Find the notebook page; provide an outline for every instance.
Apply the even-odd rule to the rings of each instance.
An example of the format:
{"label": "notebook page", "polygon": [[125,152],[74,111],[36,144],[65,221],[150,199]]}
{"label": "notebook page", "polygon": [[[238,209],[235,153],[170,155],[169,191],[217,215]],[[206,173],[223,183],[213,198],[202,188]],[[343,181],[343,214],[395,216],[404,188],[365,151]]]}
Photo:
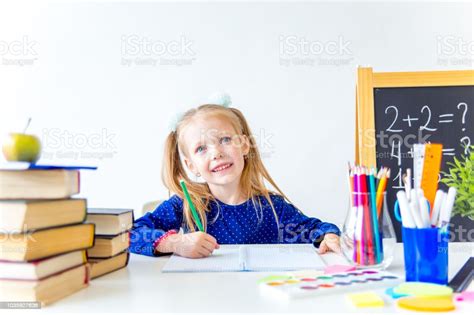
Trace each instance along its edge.
{"label": "notebook page", "polygon": [[204,258],[198,258],[194,259],[190,258],[186,258],[176,255],[172,255],[163,268],[161,272],[214,272],[237,271],[241,271],[239,264],[239,246],[229,245],[221,245],[220,248],[214,251],[211,256]]}
{"label": "notebook page", "polygon": [[267,244],[263,245],[245,245],[246,255],[245,270],[250,271],[288,271],[306,269],[312,269],[323,270],[326,266],[326,265],[317,252],[317,249],[311,244]]}

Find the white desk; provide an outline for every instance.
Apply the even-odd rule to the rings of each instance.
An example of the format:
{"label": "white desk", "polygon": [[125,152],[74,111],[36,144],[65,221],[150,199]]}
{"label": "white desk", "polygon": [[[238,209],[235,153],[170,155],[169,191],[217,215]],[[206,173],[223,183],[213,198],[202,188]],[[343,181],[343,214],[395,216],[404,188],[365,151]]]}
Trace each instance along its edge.
{"label": "white desk", "polygon": [[[243,272],[235,273],[160,273],[162,268],[168,257],[153,258],[132,254],[128,267],[92,281],[89,287],[37,312],[162,312],[212,312],[221,313],[236,312],[240,313],[255,312],[314,312],[323,313],[332,312],[345,313],[349,312],[366,313],[364,309],[356,309],[349,304],[343,295],[327,295],[322,297],[293,300],[280,300],[262,296],[256,281],[269,273]],[[449,245],[449,278],[451,278],[464,263],[474,253],[474,243],[454,243]],[[403,250],[401,244],[396,244],[395,261],[387,270],[400,275],[404,275],[403,262]],[[370,313],[386,313],[401,312],[390,298],[384,296],[386,307],[370,310]],[[471,305],[458,303],[458,311],[465,311]],[[376,290],[382,294],[384,290]]]}

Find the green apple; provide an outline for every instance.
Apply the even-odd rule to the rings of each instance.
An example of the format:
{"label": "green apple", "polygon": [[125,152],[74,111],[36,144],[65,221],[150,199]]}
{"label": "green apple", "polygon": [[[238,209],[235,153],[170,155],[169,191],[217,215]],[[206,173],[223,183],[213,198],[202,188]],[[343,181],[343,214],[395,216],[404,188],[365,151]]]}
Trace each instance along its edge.
{"label": "green apple", "polygon": [[34,162],[38,160],[40,156],[41,152],[41,143],[39,139],[35,135],[31,135],[20,133],[10,133],[6,138],[2,148],[3,153],[5,157],[8,161],[15,161]]}

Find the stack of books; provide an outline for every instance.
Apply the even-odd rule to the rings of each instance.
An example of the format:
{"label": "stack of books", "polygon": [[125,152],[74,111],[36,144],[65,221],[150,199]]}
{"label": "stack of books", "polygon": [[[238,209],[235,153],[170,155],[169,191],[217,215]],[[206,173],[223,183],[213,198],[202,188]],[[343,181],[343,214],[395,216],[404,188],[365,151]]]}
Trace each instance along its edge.
{"label": "stack of books", "polygon": [[129,256],[128,248],[130,239],[129,235],[129,231],[132,227],[134,218],[132,209],[90,208],[87,211],[87,217],[86,222],[95,224],[95,246],[87,250],[88,258],[91,265],[91,279],[93,279],[124,267],[128,264]]}
{"label": "stack of books", "polygon": [[90,269],[86,256],[86,250],[94,245],[94,224],[85,223],[87,204],[86,199],[74,199],[70,197],[80,192],[80,173],[78,169],[42,169],[26,170],[0,170],[0,297],[2,301],[39,302],[43,305],[49,304],[88,286],[90,275]]}

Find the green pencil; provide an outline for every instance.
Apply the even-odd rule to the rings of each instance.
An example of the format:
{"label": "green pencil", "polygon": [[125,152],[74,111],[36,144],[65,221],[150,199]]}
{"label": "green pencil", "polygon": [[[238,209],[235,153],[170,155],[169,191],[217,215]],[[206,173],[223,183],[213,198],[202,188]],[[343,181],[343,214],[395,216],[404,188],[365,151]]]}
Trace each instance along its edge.
{"label": "green pencil", "polygon": [[376,190],[374,174],[376,173],[376,169],[371,169],[370,172],[369,177],[370,193],[372,209],[372,222],[374,230],[373,229],[373,234],[375,241],[375,254],[376,263],[380,263],[381,261],[381,251],[379,233],[379,229],[377,217],[376,200]]}
{"label": "green pencil", "polygon": [[195,207],[191,199],[186,186],[184,180],[180,180],[180,184],[182,188],[184,194],[188,202],[191,209],[192,214],[198,227],[199,231],[203,232],[204,230],[201,222]]}

